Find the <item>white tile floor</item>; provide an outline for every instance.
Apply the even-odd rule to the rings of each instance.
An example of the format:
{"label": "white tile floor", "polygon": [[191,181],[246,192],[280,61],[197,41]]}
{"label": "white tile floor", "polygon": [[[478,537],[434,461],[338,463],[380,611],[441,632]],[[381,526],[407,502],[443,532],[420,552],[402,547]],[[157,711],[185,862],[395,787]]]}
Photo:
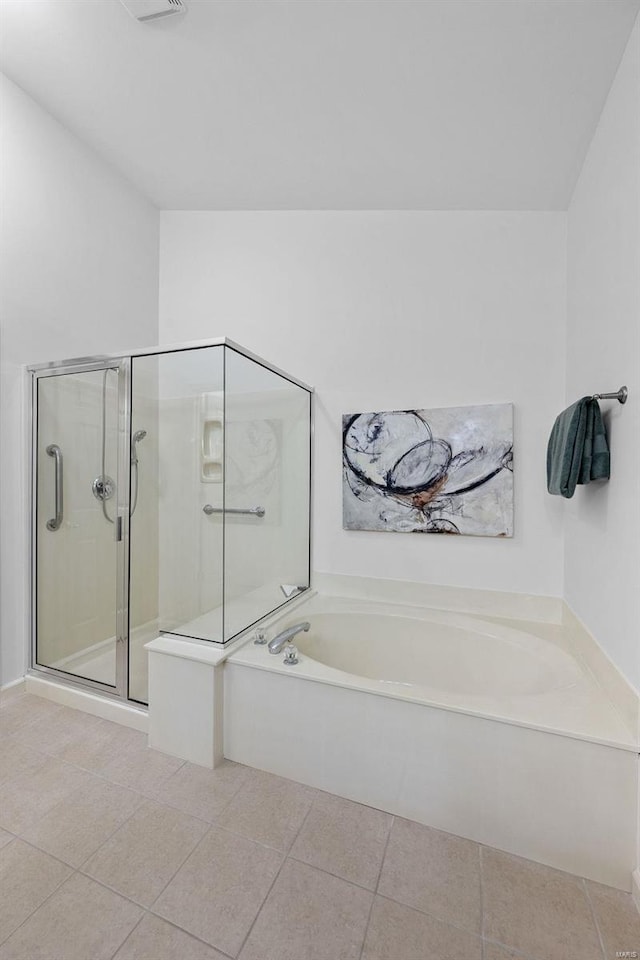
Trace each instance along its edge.
{"label": "white tile floor", "polygon": [[385,960],[614,960],[617,951],[640,951],[640,917],[628,895],[237,764],[228,763],[211,772],[146,749],[145,735],[24,694],[7,697],[0,713],[0,960]]}

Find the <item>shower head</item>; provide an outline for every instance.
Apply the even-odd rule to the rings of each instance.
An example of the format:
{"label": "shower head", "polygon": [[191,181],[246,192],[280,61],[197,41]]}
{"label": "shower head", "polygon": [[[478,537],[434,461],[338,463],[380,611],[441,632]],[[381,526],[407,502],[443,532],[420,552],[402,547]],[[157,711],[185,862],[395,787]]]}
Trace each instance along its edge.
{"label": "shower head", "polygon": [[147,431],[143,429],[137,431],[132,435],[131,442],[131,463],[137,465],[138,461],[136,446],[139,442],[143,440],[147,435]]}

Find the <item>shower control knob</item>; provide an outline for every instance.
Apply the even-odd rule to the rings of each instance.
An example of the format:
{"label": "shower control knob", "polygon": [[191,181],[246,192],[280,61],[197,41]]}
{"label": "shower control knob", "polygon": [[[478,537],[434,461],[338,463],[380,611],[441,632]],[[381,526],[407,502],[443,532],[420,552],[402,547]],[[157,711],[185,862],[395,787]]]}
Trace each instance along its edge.
{"label": "shower control knob", "polygon": [[110,499],[114,496],[116,489],[115,481],[111,477],[104,475],[95,479],[92,484],[92,491],[95,498],[103,502]]}

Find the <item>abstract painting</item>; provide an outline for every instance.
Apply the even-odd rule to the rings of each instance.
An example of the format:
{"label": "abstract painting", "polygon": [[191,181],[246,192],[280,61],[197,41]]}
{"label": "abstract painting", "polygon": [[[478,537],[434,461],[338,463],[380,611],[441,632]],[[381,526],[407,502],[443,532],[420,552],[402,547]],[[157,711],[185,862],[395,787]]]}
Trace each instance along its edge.
{"label": "abstract painting", "polygon": [[343,415],[343,527],[348,530],[361,530],[472,535],[510,538],[513,534],[513,408],[511,404],[473,406],[351,414]]}

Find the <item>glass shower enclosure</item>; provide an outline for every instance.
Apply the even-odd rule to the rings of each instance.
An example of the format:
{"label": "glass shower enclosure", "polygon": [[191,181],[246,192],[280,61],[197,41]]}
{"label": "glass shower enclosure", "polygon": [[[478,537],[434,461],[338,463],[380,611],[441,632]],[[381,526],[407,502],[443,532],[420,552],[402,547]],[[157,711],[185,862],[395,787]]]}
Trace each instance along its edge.
{"label": "glass shower enclosure", "polygon": [[147,665],[145,643],[162,633],[223,645],[310,587],[311,388],[226,339],[197,344],[143,351],[117,357],[81,359],[31,367],[32,387],[32,669],[146,705],[147,701]]}

